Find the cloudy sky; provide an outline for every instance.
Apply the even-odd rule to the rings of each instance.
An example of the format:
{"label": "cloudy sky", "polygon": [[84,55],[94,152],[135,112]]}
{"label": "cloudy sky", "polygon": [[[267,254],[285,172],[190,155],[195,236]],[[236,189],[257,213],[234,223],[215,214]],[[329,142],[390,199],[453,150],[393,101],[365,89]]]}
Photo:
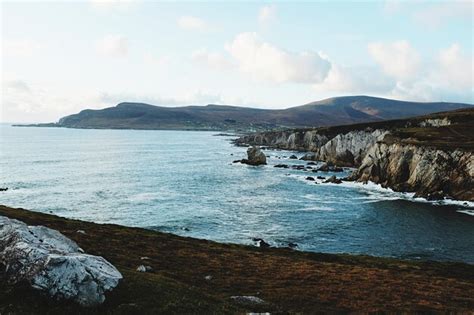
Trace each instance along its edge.
{"label": "cloudy sky", "polygon": [[40,122],[57,121],[60,117],[83,109],[113,106],[122,101],[138,101],[167,106],[216,103],[268,108],[285,108],[333,96],[365,94],[406,100],[474,102],[473,65],[473,1],[433,2],[374,1],[368,2],[232,2],[177,2],[108,0],[104,1],[1,1],[1,122]]}

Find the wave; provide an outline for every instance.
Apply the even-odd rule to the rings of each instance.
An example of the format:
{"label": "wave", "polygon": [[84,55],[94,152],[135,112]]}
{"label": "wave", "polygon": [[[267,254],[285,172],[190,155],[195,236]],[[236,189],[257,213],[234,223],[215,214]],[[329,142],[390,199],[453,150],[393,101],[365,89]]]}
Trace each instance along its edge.
{"label": "wave", "polygon": [[[371,182],[366,183],[356,182],[350,182],[344,181],[340,184],[328,183],[324,183],[324,180],[317,179],[316,176],[311,176],[316,180],[312,181],[306,180],[307,175],[290,175],[298,180],[310,185],[320,184],[334,186],[345,187],[355,189],[369,195],[354,198],[358,199],[366,200],[361,203],[373,203],[387,201],[403,200],[407,201],[423,203],[427,203],[435,205],[444,205],[457,206],[462,208],[458,212],[466,214],[473,215],[474,211],[474,202],[470,201],[447,199],[431,201],[420,197],[415,197],[415,193],[411,192],[399,192],[395,191],[390,188],[385,188],[378,184]],[[467,210],[468,213],[462,209],[473,209],[471,210]],[[308,200],[312,197],[305,196]]]}

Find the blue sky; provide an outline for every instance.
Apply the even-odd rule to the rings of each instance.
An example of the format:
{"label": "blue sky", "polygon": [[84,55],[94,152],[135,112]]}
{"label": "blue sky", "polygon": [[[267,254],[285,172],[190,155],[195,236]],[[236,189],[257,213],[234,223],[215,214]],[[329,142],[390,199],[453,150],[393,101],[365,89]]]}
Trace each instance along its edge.
{"label": "blue sky", "polygon": [[1,121],[20,122],[55,121],[62,116],[87,108],[101,108],[115,105],[122,101],[140,101],[167,106],[216,103],[268,108],[285,108],[333,96],[365,94],[407,100],[473,102],[473,3],[465,1],[436,2],[380,1],[361,2],[339,1],[311,2],[173,2],[109,0],[105,1],[2,1],[2,56],[1,60],[2,102]]}

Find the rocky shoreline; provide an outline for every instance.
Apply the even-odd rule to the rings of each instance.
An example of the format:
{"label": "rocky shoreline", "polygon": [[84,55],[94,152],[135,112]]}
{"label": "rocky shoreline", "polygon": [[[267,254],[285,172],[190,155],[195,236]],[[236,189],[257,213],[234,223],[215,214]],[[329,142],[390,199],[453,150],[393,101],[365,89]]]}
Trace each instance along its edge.
{"label": "rocky shoreline", "polygon": [[436,114],[410,119],[324,128],[302,129],[248,134],[234,141],[239,146],[259,145],[271,148],[309,152],[302,159],[314,161],[324,161],[339,166],[345,166],[357,168],[348,179],[360,182],[371,181],[399,192],[414,192],[417,197],[423,197],[431,200],[447,198],[474,202],[474,109],[466,109],[456,111]]}

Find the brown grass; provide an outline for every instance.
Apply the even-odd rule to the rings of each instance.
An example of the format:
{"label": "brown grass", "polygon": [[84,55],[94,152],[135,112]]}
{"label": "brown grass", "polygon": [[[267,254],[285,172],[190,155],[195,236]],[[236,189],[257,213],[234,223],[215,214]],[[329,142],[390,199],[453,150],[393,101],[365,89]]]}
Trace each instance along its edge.
{"label": "brown grass", "polygon": [[[0,206],[0,214],[21,220],[32,225],[44,225],[58,230],[75,241],[88,253],[103,256],[117,267],[124,275],[124,281],[108,296],[104,305],[96,309],[81,309],[69,304],[50,301],[24,287],[12,289],[0,283],[0,315],[9,311],[28,313],[34,312],[73,313],[235,313],[250,311],[269,311],[275,313],[304,313],[356,311],[365,312],[388,311],[447,311],[468,312],[474,310],[474,266],[460,263],[413,262],[364,256],[338,255],[298,252],[287,249],[263,249],[247,246],[215,243],[137,228],[131,228],[115,225],[103,225],[62,218],[55,216]],[[233,295],[255,295],[269,303],[262,306],[235,305],[229,298]],[[144,263],[154,268],[153,273],[139,273],[134,270],[142,263],[141,256],[151,257]],[[203,278],[207,275],[214,277],[209,282]],[[78,229],[84,230],[87,234],[76,233]]]}

